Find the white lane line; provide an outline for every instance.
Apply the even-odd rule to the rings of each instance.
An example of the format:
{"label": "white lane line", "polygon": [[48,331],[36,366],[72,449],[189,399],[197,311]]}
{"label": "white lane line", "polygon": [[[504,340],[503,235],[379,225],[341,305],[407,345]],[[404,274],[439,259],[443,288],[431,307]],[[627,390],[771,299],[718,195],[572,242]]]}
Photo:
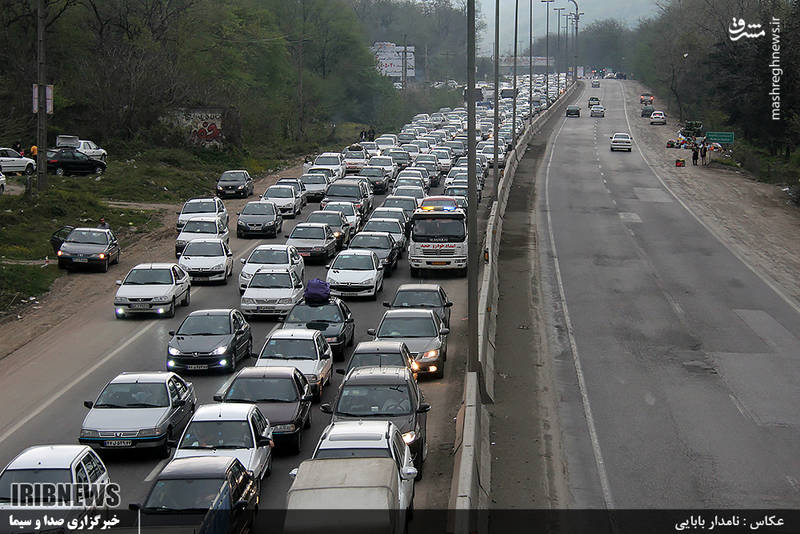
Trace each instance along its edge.
{"label": "white lane line", "polygon": [[145,482],[149,482],[153,480],[161,471],[165,465],[169,462],[170,458],[165,458],[158,462],[144,480]]}
{"label": "white lane line", "polygon": [[157,322],[153,321],[126,340],[114,350],[98,361],[93,365],[58,391],[46,401],[41,404],[35,409],[10,427],[0,436],[0,444],[30,421],[47,409],[68,391],[82,381],[96,370],[119,354],[140,337],[155,326]]}
{"label": "white lane line", "polygon": [[549,238],[559,292],[569,341],[588,430],[603,495],[604,502],[607,509],[615,508],[612,494],[603,458],[589,399],[585,380],[575,338],[574,331],[568,309],[553,230],[550,205],[549,190],[550,169],[558,138],[567,120],[564,120],[553,140],[546,169],[545,180],[545,204],[546,208]]}
{"label": "white lane line", "polygon": [[[779,296],[783,300],[798,313],[800,313],[800,304],[791,297],[787,295],[777,282],[773,281],[770,277],[756,269],[749,261],[736,250],[726,242],[707,224],[680,198],[675,193],[667,184],[647,158],[637,141],[633,138],[633,142],[645,163],[668,193],[702,226],[721,244],[735,257],[740,261],[754,274],[759,278]],[[625,119],[630,133],[631,128],[628,116],[624,89],[619,81],[619,86],[622,93]]]}

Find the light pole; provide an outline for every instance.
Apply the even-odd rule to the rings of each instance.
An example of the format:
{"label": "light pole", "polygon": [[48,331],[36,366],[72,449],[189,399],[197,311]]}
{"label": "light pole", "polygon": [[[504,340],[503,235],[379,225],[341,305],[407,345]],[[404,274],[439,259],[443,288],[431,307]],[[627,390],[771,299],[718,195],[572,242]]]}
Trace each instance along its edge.
{"label": "light pole", "polygon": [[533,0],[530,0],[529,5],[529,110],[531,121],[533,117],[532,110],[533,110],[532,101],[533,69],[533,17],[532,13],[533,9]]}
{"label": "light pole", "polygon": [[[571,30],[573,22],[573,13],[566,13],[565,47],[566,67],[567,73],[569,73],[571,64],[569,59],[570,57],[570,42],[569,37]],[[570,77],[567,75],[566,81],[568,82]]]}
{"label": "light pole", "polygon": [[561,12],[567,8],[561,7],[553,8],[553,10],[558,12],[557,27],[556,55],[555,61],[556,79],[557,87],[557,91],[560,95],[560,77],[559,58],[561,50],[560,38],[561,20]]}
{"label": "light pole", "polygon": [[575,31],[573,43],[574,53],[574,60],[573,81],[577,80],[577,73],[578,51],[578,26],[580,15],[583,13],[579,13],[579,7],[576,0],[569,0],[575,7],[574,21],[575,23]]}
{"label": "light pole", "polygon": [[546,79],[545,77],[546,85],[546,97],[547,107],[549,108],[550,103],[549,82],[549,69],[550,65],[549,58],[549,9],[547,4],[554,2],[556,0],[540,0],[541,2],[546,4]]}
{"label": "light pole", "polygon": [[499,27],[500,29],[499,16],[500,0],[496,0],[495,5],[495,53],[494,76],[494,112],[493,135],[493,152],[494,160],[493,170],[494,190],[496,196],[499,186],[499,168],[497,164],[499,148],[498,140],[499,134],[499,66],[500,62],[499,43]]}
{"label": "light pole", "polygon": [[514,94],[512,104],[512,146],[516,148],[516,126],[517,104],[517,65],[518,43],[518,8],[519,0],[515,0],[515,21],[514,36],[513,59],[514,62],[513,67],[513,90]]}

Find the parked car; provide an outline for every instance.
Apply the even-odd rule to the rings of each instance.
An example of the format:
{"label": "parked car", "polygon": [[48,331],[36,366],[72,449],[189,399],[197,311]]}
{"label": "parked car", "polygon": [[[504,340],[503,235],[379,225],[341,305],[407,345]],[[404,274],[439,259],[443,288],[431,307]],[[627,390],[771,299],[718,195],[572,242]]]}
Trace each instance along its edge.
{"label": "parked car", "polygon": [[285,268],[278,268],[262,267],[253,274],[241,298],[240,308],[242,313],[248,319],[254,316],[285,316],[297,302],[303,298],[303,283],[293,270]]}
{"label": "parked car", "polygon": [[325,173],[313,173],[309,172],[301,176],[300,179],[305,186],[307,191],[307,198],[311,201],[320,201],[324,197],[326,188],[331,183]]}
{"label": "parked car", "polygon": [[[58,267],[62,269],[73,269],[77,267],[99,267],[102,272],[107,272],[110,265],[118,263],[121,253],[119,242],[111,230],[96,228],[72,228],[63,239],[56,253],[58,260]],[[59,238],[54,234],[51,238],[54,247]]]}
{"label": "parked car", "polygon": [[610,137],[610,151],[621,150],[626,150],[630,152],[632,151],[632,137],[627,133],[618,132],[614,134]]}
{"label": "parked car", "polygon": [[345,302],[336,297],[330,297],[327,301],[320,302],[303,300],[295,304],[282,323],[281,328],[288,329],[298,329],[296,328],[319,330],[324,336],[332,350],[335,358],[342,360],[344,356],[346,346],[352,346],[354,342],[355,323],[353,314]]}
{"label": "parked car", "polygon": [[217,198],[194,198],[185,202],[180,212],[178,212],[178,220],[176,224],[177,230],[179,233],[188,220],[197,217],[216,217],[226,228],[229,221],[229,215],[222,201]]}
{"label": "parked car", "polygon": [[376,340],[403,341],[412,353],[419,367],[417,373],[422,374],[431,374],[437,378],[442,378],[444,374],[444,366],[447,356],[447,337],[449,333],[449,328],[445,327],[438,314],[432,309],[416,308],[418,309],[393,309],[386,311],[377,329],[372,328],[367,331]]}
{"label": "parked car", "polygon": [[653,111],[650,116],[650,124],[652,125],[657,124],[666,125],[667,121],[666,120],[666,114],[662,111]]}
{"label": "parked car", "polygon": [[255,272],[263,267],[276,268],[284,268],[292,270],[300,281],[304,280],[304,272],[305,262],[298,252],[293,246],[278,244],[271,244],[267,245],[260,245],[255,248],[245,260],[245,258],[239,259],[243,266],[239,276],[239,281],[240,293],[244,293],[250,280]]}
{"label": "parked car", "polygon": [[311,427],[311,406],[313,396],[305,376],[292,365],[282,367],[246,367],[237,372],[233,378],[225,383],[213,397],[215,401],[225,403],[251,403],[257,406],[272,428],[273,441],[279,449],[287,448],[298,454],[301,448],[303,430]]}
{"label": "parked car", "polygon": [[[391,272],[396,269],[400,258],[400,254],[402,249],[399,243],[394,239],[393,234],[383,231],[378,232],[366,231],[362,231],[355,236],[352,241],[348,250],[367,250],[373,252],[378,258],[384,269],[385,276],[391,276]],[[396,221],[389,219],[393,224],[400,225]]]}
{"label": "parked car", "polygon": [[398,287],[392,300],[382,303],[386,307],[392,309],[423,308],[433,310],[439,317],[444,326],[449,328],[452,303],[448,298],[443,287],[438,284],[403,284]]}
{"label": "parked car", "polygon": [[87,400],[83,403],[89,410],[81,426],[79,442],[98,450],[155,449],[160,457],[165,458],[170,455],[170,442],[178,437],[188,423],[197,403],[197,398],[193,384],[186,381],[174,372],[123,372],[109,382],[94,401]]}
{"label": "parked car", "polygon": [[106,163],[98,159],[94,159],[75,149],[71,148],[65,148],[56,150],[48,150],[46,155],[47,157],[47,172],[59,176],[75,174],[103,174],[106,169]]}
{"label": "parked car", "polygon": [[310,258],[327,260],[331,258],[336,254],[337,240],[328,224],[312,223],[301,223],[296,225],[287,238],[286,244],[295,247],[301,256]]}
{"label": "parked car", "polygon": [[105,162],[107,159],[107,151],[97,146],[92,140],[80,140],[77,136],[61,135],[57,135],[55,148],[73,148],[85,154],[91,158]]}
{"label": "parked car", "polygon": [[216,217],[196,217],[187,221],[176,238],[175,249],[175,256],[178,257],[182,254],[188,242],[194,240],[219,239],[226,243],[229,243],[229,232],[227,227]]}
{"label": "parked car", "polygon": [[268,237],[275,237],[282,232],[283,217],[274,202],[261,200],[247,203],[241,212],[237,213],[238,217],[237,224],[237,237],[242,238],[256,235],[260,235]]}
{"label": "parked car", "polygon": [[358,344],[354,350],[345,368],[335,371],[339,374],[345,375],[355,368],[375,366],[382,367],[401,367],[408,368],[415,376],[418,369],[418,365],[415,361],[413,356],[403,342],[399,341],[365,341]]}
{"label": "parked car", "polygon": [[227,243],[220,239],[195,239],[187,243],[178,261],[180,267],[189,274],[192,282],[221,282],[226,285],[229,277],[233,275],[233,255]]}
{"label": "parked car", "polygon": [[5,175],[0,171],[0,195],[2,195],[5,191],[6,186],[7,182]]}
{"label": "parked car", "polygon": [[373,299],[377,298],[377,293],[383,290],[384,268],[376,254],[369,250],[355,249],[341,251],[329,266],[326,279],[330,287],[331,294],[340,297],[350,297],[367,296]]}
{"label": "parked car", "polygon": [[18,152],[10,148],[0,148],[0,172],[6,173],[15,172],[23,173],[30,175],[34,173],[36,169],[36,163],[33,159],[21,156]]}
{"label": "parked car", "polygon": [[310,385],[315,400],[319,401],[322,395],[324,387],[330,383],[332,372],[332,350],[322,333],[318,330],[301,328],[295,329],[275,329],[268,335],[256,362],[256,367],[293,366],[303,373]]}
{"label": "parked car", "polygon": [[191,300],[190,287],[190,276],[180,266],[174,263],[146,263],[135,266],[126,276],[123,280],[117,280],[118,289],[114,299],[115,315],[117,319],[123,319],[133,314],[144,313],[153,313],[173,318],[177,304],[188,306]]}
{"label": "parked car", "polygon": [[254,193],[254,183],[247,170],[230,170],[222,173],[216,185],[216,193],[219,197],[230,196],[239,196],[245,199]]}
{"label": "parked car", "polygon": [[230,373],[234,371],[238,361],[251,357],[253,344],[251,328],[239,311],[234,309],[210,309],[194,311],[185,318],[176,331],[168,332],[171,337],[167,349],[166,362],[167,370],[179,370],[194,371],[217,370]]}
{"label": "parked car", "polygon": [[316,223],[327,224],[332,230],[337,243],[337,249],[340,250],[348,245],[354,231],[345,217],[341,212],[328,210],[319,210],[311,213],[306,220],[307,223]]}
{"label": "parked car", "polygon": [[289,185],[274,185],[267,188],[261,199],[273,202],[279,209],[281,214],[294,218],[302,211],[302,199],[298,194],[295,188]]}

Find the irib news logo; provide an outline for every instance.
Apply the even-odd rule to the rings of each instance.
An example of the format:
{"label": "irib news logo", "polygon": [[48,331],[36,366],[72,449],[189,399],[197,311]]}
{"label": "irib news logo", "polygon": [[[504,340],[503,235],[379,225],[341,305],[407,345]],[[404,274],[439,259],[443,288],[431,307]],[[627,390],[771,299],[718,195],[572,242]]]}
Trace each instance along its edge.
{"label": "irib news logo", "polygon": [[114,483],[94,484],[59,483],[12,483],[10,506],[24,508],[115,508],[121,505],[120,489],[119,485]]}

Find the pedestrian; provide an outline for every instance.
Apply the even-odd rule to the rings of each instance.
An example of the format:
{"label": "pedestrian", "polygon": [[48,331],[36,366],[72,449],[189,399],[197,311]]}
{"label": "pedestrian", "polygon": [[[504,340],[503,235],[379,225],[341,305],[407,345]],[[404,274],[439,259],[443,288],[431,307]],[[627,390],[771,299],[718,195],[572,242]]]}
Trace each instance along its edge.
{"label": "pedestrian", "polygon": [[692,162],[693,166],[697,166],[697,165],[699,153],[698,147],[695,143],[692,147]]}
{"label": "pedestrian", "polygon": [[705,142],[701,145],[700,152],[701,162],[703,166],[707,165],[706,156],[707,158],[707,147],[705,143]]}
{"label": "pedestrian", "polygon": [[12,149],[16,151],[18,153],[22,154],[23,152],[21,143],[18,141],[17,141],[12,145]]}
{"label": "pedestrian", "polygon": [[364,130],[363,129],[360,133],[360,141],[365,141],[367,137],[366,131]]}
{"label": "pedestrian", "polygon": [[29,154],[32,159],[36,159],[38,155],[38,149],[37,145],[33,144],[30,148]]}
{"label": "pedestrian", "polygon": [[110,226],[106,221],[104,217],[101,217],[99,220],[98,228],[101,229],[110,229]]}
{"label": "pedestrian", "polygon": [[374,141],[375,139],[376,133],[374,127],[370,127],[370,129],[368,132],[368,138],[370,142]]}

